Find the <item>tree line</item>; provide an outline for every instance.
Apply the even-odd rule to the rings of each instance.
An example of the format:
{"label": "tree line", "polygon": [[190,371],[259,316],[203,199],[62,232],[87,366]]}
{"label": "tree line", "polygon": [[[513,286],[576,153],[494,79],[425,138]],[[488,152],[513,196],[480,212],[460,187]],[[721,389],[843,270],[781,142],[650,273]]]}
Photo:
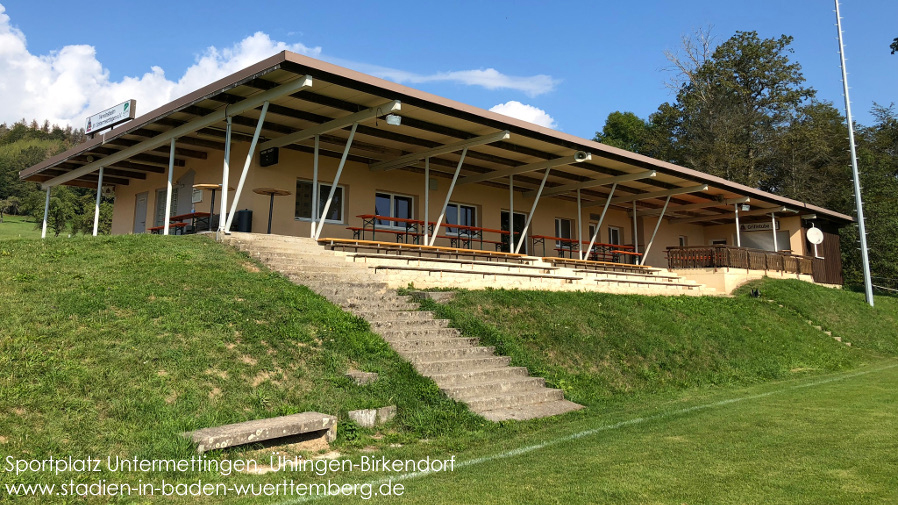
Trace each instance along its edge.
{"label": "tree line", "polygon": [[[30,216],[37,227],[42,223],[45,203],[45,192],[40,189],[40,183],[19,180],[19,172],[85,141],[84,129],[73,129],[70,125],[64,128],[45,121],[40,125],[35,119],[29,124],[23,119],[11,125],[0,124],[0,223],[4,214]],[[92,189],[67,186],[53,187],[48,214],[48,229],[56,236],[63,234],[92,234],[96,192]],[[108,233],[111,227],[112,199],[105,197],[101,201],[99,233]]]}
{"label": "tree line", "polygon": [[[815,89],[807,84],[798,62],[790,58],[792,37],[784,35],[777,38],[761,38],[755,31],[739,32],[720,44],[714,44],[709,29],[684,37],[680,52],[667,53],[672,77],[668,85],[676,98],[661,105],[645,120],[630,112],[612,111],[595,140],[791,198],[856,216],[850,164],[847,123],[840,111],[831,103],[817,98]],[[856,143],[873,276],[898,279],[898,116],[893,105],[872,104],[873,125],[856,125]],[[858,283],[862,279],[857,225],[841,229],[841,246],[846,283]]]}

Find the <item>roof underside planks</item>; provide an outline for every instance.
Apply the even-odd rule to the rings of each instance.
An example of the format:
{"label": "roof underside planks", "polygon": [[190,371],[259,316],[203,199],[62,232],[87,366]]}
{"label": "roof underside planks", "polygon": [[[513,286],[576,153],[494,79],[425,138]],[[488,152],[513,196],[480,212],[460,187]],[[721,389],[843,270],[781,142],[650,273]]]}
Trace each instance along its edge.
{"label": "roof underside planks", "polygon": [[[611,185],[584,187],[594,180],[628,179],[630,175],[654,170],[657,175],[619,182],[611,205],[629,210],[632,206],[615,202],[637,200],[640,211],[655,212],[664,204],[664,197],[641,198],[707,183],[709,189],[673,196],[667,217],[683,219],[709,217],[696,223],[705,224],[734,219],[732,206],[725,201],[750,196],[753,208],[786,206],[800,213],[816,214],[839,223],[851,222],[850,217],[719,179],[715,177],[482,110],[285,51],[153,111],[19,174],[24,179],[45,182],[88,166],[102,164],[103,159],[125,149],[131,149],[183,125],[307,75],[312,77],[313,85],[271,100],[259,143],[277,143],[277,139],[396,100],[401,102],[401,126],[388,126],[383,119],[369,119],[359,125],[348,159],[377,166],[418,153],[507,130],[511,133],[508,139],[470,147],[460,177],[472,177],[491,172],[513,173],[515,168],[570,156],[580,150],[592,155],[587,161],[553,167],[546,183],[546,194],[571,202],[575,199],[577,185],[585,206],[604,203]],[[145,179],[148,173],[163,173],[168,164],[168,146],[156,146],[107,166],[104,172],[104,184],[127,184],[132,179]],[[184,166],[188,159],[205,159],[212,153],[224,151],[225,124],[223,120],[181,135],[176,141],[175,166]],[[249,142],[259,117],[261,106],[239,113],[232,118],[232,141]],[[321,135],[321,155],[339,158],[345,145],[350,125]],[[461,152],[451,152],[430,157],[431,176],[451,178]],[[544,170],[514,175],[516,190],[531,194],[539,185]],[[96,188],[97,177],[95,170],[65,183]],[[482,178],[471,179],[487,186],[508,188],[508,177]],[[311,153],[313,140],[308,138],[282,147]],[[423,160],[397,168],[408,172],[423,173]]]}

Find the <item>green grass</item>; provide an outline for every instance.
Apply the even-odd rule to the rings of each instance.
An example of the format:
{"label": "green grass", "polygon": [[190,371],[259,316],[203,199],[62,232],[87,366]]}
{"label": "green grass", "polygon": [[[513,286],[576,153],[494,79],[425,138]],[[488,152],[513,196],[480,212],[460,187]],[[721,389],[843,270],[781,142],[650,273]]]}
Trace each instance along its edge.
{"label": "green grass", "polygon": [[[559,388],[588,409],[564,417],[520,423],[487,423],[440,394],[434,383],[419,376],[360,320],[234,251],[200,237],[140,236],[0,241],[0,484],[29,483],[158,480],[239,484],[281,483],[284,474],[224,476],[214,473],[19,475],[3,471],[4,458],[115,456],[146,459],[181,459],[193,456],[193,448],[179,433],[197,428],[306,411],[318,411],[342,417],[335,449],[356,460],[366,455],[419,458],[455,454],[460,460],[485,456],[620,422],[740,396],[757,394],[881,364],[898,354],[895,299],[884,297],[870,310],[860,294],[783,281],[758,283],[765,295],[759,301],[741,293],[733,298],[652,297],[500,291],[461,292],[452,304],[426,306]],[[882,440],[892,441],[895,372],[864,375],[881,379],[883,387],[869,387],[863,377],[712,409],[669,416],[507,459],[421,480],[409,499],[430,502],[517,502],[720,503],[800,502],[794,493],[838,497],[825,477],[840,478],[834,459],[852,462],[845,476],[870,480],[868,498],[882,499],[889,461]],[[397,404],[398,419],[379,430],[363,430],[345,421],[346,410]],[[356,386],[342,375],[350,367],[382,374],[374,385]],[[211,453],[218,461],[258,457],[251,447]],[[782,407],[804,401],[805,425]],[[789,485],[799,468],[810,468],[813,480]],[[845,426],[866,430],[864,437],[841,440]],[[326,482],[331,476],[298,475],[296,481]],[[337,479],[358,482],[373,476],[354,473]],[[825,329],[853,344],[850,348],[823,334]],[[862,454],[870,454],[873,462],[861,465]]]}
{"label": "green grass", "polygon": [[[892,299],[882,300],[881,307],[872,312],[855,293],[827,289],[797,281],[767,281],[751,285],[760,287],[764,295],[761,299],[747,297],[748,285],[734,297],[652,297],[612,295],[600,293],[557,293],[495,290],[461,291],[447,306],[426,302],[426,306],[487,345],[496,345],[497,352],[511,356],[513,364],[524,366],[565,391],[567,398],[593,407],[636,395],[701,386],[742,385],[800,375],[847,369],[876,358],[881,354],[895,354],[898,307]],[[816,305],[824,305],[815,313],[814,324],[834,329],[855,346],[848,348],[806,322],[805,311]],[[862,328],[862,333],[854,333],[851,327]]]}
{"label": "green grass", "polygon": [[2,223],[0,223],[0,240],[16,238],[39,238],[41,233],[35,222],[29,216],[19,216],[4,214]]}
{"label": "green grass", "polygon": [[[345,417],[345,411],[396,404],[399,412],[380,444],[401,443],[426,437],[439,439],[495,427],[440,394],[434,384],[416,374],[360,319],[340,310],[324,299],[276,274],[262,270],[245,256],[200,237],[123,236],[45,241],[17,240],[0,243],[0,419],[0,451],[9,455],[65,456],[107,455],[146,458],[181,458],[193,455],[193,447],[178,433],[204,427],[313,410]],[[343,375],[349,367],[381,373],[381,379],[370,386],[356,386]],[[339,447],[352,448],[366,439],[348,440],[359,431],[342,432]],[[0,472],[0,482],[10,475]]]}
{"label": "green grass", "polygon": [[[861,504],[898,502],[898,440],[898,412],[894,409],[898,384],[898,366],[894,363],[863,369],[864,375],[843,372],[829,377],[797,379],[723,391],[706,388],[666,400],[655,399],[618,408],[577,422],[561,424],[505,446],[486,448],[457,456],[460,463],[456,470],[398,481],[405,486],[402,503],[442,504],[461,503],[517,504],[521,503],[684,504]],[[389,477],[385,474],[367,475],[368,479]],[[359,476],[342,475],[347,481]]]}

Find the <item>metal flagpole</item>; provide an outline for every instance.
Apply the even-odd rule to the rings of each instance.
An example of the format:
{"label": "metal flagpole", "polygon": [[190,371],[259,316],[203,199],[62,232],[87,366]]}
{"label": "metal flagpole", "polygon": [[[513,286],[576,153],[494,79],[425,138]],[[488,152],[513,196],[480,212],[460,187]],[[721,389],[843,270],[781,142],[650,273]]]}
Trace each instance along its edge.
{"label": "metal flagpole", "polygon": [[865,228],[860,183],[855,145],[853,124],[851,112],[843,43],[840,12],[839,7],[839,1],[835,0],[835,5],[841,67],[846,113],[846,118],[848,126],[853,181],[857,211],[865,289],[866,300],[870,306],[874,306],[874,302]]}

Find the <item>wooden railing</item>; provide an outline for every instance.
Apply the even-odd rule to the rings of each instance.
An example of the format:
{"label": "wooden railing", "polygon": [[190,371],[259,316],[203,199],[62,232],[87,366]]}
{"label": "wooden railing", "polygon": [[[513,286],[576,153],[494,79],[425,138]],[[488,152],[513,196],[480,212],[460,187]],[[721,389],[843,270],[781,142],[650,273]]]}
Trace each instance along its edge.
{"label": "wooden railing", "polygon": [[813,257],[723,245],[706,246],[672,247],[667,248],[668,267],[672,269],[711,268],[731,267],[758,270],[771,270],[813,275]]}

